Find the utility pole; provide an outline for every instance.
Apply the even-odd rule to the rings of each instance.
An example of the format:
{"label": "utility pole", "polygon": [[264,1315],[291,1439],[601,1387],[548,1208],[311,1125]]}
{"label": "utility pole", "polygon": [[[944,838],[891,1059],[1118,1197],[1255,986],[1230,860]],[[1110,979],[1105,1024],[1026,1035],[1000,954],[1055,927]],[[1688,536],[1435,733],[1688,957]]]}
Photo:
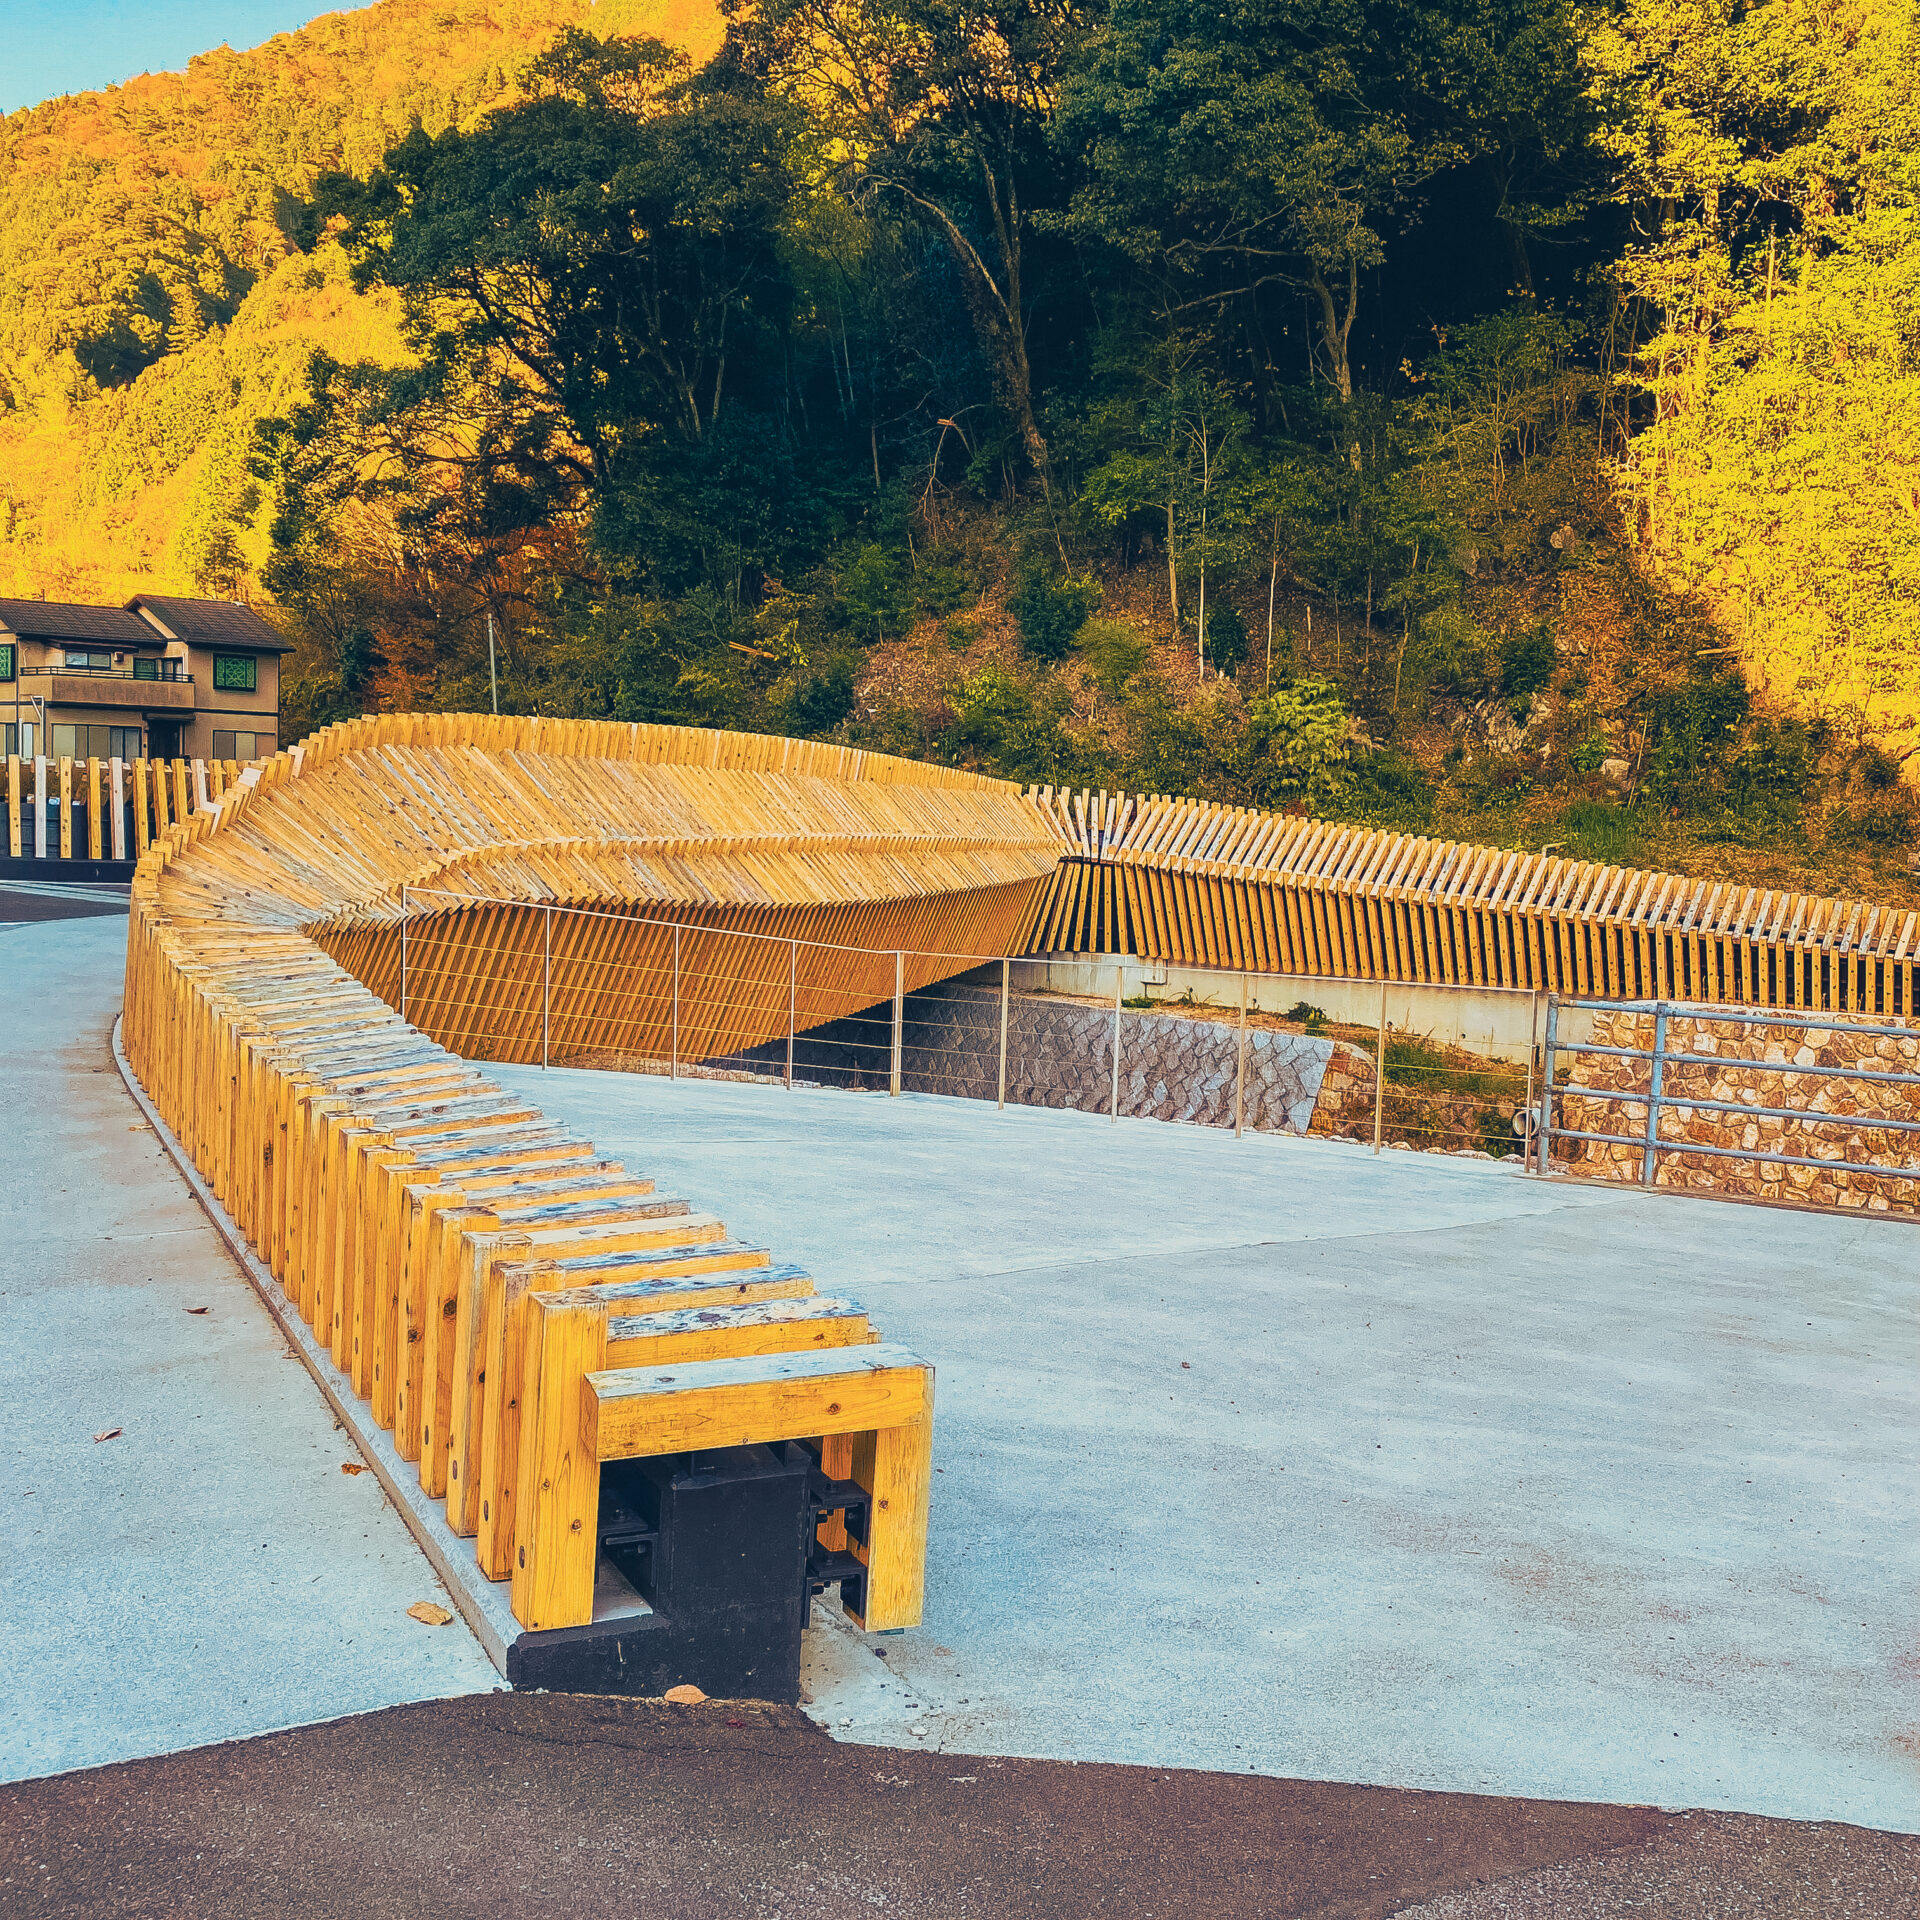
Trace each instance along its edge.
{"label": "utility pole", "polygon": [[492,707],[493,713],[497,716],[499,711],[498,702],[497,667],[495,645],[493,616],[490,609],[486,613]]}

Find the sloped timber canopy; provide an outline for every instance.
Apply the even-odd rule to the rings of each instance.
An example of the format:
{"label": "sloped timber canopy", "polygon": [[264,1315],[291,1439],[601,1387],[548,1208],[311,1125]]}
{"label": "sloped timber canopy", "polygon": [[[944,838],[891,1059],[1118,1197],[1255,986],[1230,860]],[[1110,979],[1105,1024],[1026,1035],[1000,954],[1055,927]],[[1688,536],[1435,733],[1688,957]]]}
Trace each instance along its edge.
{"label": "sloped timber canopy", "polygon": [[298,931],[420,1028],[470,1057],[521,1061],[601,1050],[695,1061],[830,1019],[895,993],[895,951],[907,954],[907,989],[1023,947],[1059,848],[1050,827],[1014,786],[963,772],[802,742],[661,727],[448,716],[394,717],[327,730],[302,749],[299,777],[267,782],[232,826],[169,867],[159,894],[170,925]]}
{"label": "sloped timber canopy", "polygon": [[1912,1017],[1920,987],[1920,914],[1855,901],[1719,882],[1180,799],[1035,788],[1029,795],[1057,832],[1063,855],[1035,924],[1034,951],[1135,954],[1194,967],[1626,998],[1751,1004]]}

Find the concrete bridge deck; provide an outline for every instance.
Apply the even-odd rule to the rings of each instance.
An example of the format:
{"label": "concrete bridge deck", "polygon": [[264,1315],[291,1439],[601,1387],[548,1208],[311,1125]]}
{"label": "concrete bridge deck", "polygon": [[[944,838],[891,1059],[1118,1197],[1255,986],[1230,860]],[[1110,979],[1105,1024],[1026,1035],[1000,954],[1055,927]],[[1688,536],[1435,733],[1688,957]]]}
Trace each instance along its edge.
{"label": "concrete bridge deck", "polygon": [[[1920,1228],[1524,1182],[1506,1168],[1031,1109],[510,1069],[641,1171],[725,1196],[729,1220],[860,1293],[941,1367],[927,1627],[874,1642],[830,1624],[810,1650],[812,1710],[844,1742],[1503,1794],[1702,1807],[1920,1831],[1914,1344]],[[0,931],[13,1001],[11,1175],[4,1188],[0,1424],[11,1472],[6,1590],[16,1685],[0,1738],[0,1776],[21,1778],[494,1685],[494,1675],[462,1627],[419,1628],[403,1609],[434,1594],[431,1573],[368,1476],[342,1476],[343,1440],[118,1087],[107,1053],[123,928],[107,917]]]}

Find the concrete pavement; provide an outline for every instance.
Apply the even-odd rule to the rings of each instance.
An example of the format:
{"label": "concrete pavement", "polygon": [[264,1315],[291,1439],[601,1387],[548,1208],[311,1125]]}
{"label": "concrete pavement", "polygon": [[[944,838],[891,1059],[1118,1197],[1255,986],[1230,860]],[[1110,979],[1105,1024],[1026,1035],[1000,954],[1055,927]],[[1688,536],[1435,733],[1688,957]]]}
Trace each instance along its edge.
{"label": "concrete pavement", "polygon": [[[808,1645],[813,1712],[848,1743],[1493,1793],[1706,1807],[1920,1829],[1915,1746],[1914,1227],[1528,1183],[1505,1168],[1027,1109],[1009,1113],[939,1101],[508,1068],[555,1115],[866,1303],[941,1368],[928,1623],[916,1633],[867,1640],[829,1614]],[[430,1572],[333,1424],[120,1089],[106,1058],[123,929],[106,919],[0,930],[16,1011],[14,1176],[0,1197],[0,1435],[13,1468],[5,1590],[20,1675],[0,1744],[0,1774],[33,1775],[498,1683],[464,1628],[419,1628],[403,1609],[435,1594]]]}
{"label": "concrete pavement", "polygon": [[1527,1181],[1506,1166],[1082,1115],[930,1099],[509,1067],[500,1074],[621,1157],[867,1304],[884,1330],[937,1363],[936,1470],[925,1629],[871,1643],[842,1626],[808,1636],[813,1708],[844,1740],[1480,1792],[1683,1805],[1920,1830],[1920,1534],[1914,1522],[1920,1425],[1913,1366],[1920,1227]]}
{"label": "concrete pavement", "polygon": [[358,1458],[124,1091],[108,1043],[121,992],[125,920],[98,916],[0,928],[9,1009],[7,1178],[0,1186],[0,1500],[8,1546],[0,1565],[8,1660],[6,1712],[0,1714],[0,1779],[48,1773],[500,1684],[465,1626],[425,1627],[406,1616],[411,1603],[447,1598],[370,1473],[342,1474]]}

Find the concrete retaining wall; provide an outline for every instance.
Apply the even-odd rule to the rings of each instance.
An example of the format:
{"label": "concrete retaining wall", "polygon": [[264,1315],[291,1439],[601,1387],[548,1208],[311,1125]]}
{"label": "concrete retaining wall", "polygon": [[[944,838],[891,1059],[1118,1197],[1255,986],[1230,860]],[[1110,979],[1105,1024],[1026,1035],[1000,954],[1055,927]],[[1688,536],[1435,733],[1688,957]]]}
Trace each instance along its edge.
{"label": "concrete retaining wall", "polygon": [[[1522,990],[1389,982],[1386,986],[1386,1017],[1392,1030],[1466,1048],[1485,1058],[1525,1062],[1543,1017],[1544,997]],[[1127,998],[1149,991],[1162,998],[1189,992],[1219,1007],[1237,1007],[1240,976],[1134,957],[1057,955],[1012,963],[1014,988],[1110,997],[1116,963],[1122,970]],[[1334,1024],[1373,1027],[1381,1016],[1381,983],[1350,979],[1249,973],[1249,1007],[1281,1015],[1302,1000],[1320,1008]],[[1579,1007],[1562,1007],[1559,1032],[1563,1040],[1590,1040],[1589,1014]]]}

